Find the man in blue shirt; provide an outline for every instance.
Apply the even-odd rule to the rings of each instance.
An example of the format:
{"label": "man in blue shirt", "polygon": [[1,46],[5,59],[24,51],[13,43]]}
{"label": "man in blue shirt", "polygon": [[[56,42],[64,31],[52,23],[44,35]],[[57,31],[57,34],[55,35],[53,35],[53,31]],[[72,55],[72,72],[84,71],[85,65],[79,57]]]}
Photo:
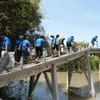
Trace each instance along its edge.
{"label": "man in blue shirt", "polygon": [[10,59],[9,52],[11,48],[11,43],[9,38],[5,36],[5,33],[1,33],[0,36],[2,40],[1,54],[1,58],[5,58],[4,59],[3,63],[4,62],[3,68],[7,70],[7,72],[9,72],[8,67],[8,66]]}
{"label": "man in blue shirt", "polygon": [[56,37],[56,56],[54,57],[58,57],[59,53],[58,55],[58,50],[60,50],[59,47],[58,42],[59,34],[57,34]]}
{"label": "man in blue shirt", "polygon": [[70,55],[70,49],[72,46],[73,43],[74,45],[74,36],[70,36],[67,40],[66,45],[67,43],[68,52]]}
{"label": "man in blue shirt", "polygon": [[52,57],[54,57],[56,53],[56,37],[55,39],[54,35],[49,36],[52,38],[51,43],[51,49]]}
{"label": "man in blue shirt", "polygon": [[92,38],[91,41],[92,47],[94,47],[95,43],[96,41],[97,43],[97,40],[98,36],[96,36]]}
{"label": "man in blue shirt", "polygon": [[22,54],[22,50],[20,49],[19,48],[20,45],[23,40],[24,37],[21,35],[19,36],[19,40],[16,41],[15,48],[15,52],[14,50],[15,54],[15,62],[16,60],[19,64],[21,59]]}
{"label": "man in blue shirt", "polygon": [[25,40],[22,41],[20,47],[18,47],[22,50],[22,54],[24,59],[24,63],[28,63],[29,59],[29,54],[31,47],[31,45],[28,39],[28,35],[27,37],[26,35]]}
{"label": "man in blue shirt", "polygon": [[36,52],[36,56],[35,63],[36,63],[40,62],[38,61],[40,57],[41,57],[43,53],[44,41],[44,36],[42,35],[41,34],[40,38],[37,39],[34,44],[35,46]]}

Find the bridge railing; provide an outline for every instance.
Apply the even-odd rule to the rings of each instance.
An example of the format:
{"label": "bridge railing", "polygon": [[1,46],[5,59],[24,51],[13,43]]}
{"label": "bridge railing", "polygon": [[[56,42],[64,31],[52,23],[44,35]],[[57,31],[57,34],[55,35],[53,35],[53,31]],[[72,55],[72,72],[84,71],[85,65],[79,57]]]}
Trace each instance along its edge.
{"label": "bridge railing", "polygon": [[[77,51],[80,51],[87,50],[91,53],[99,53],[100,51],[100,49],[98,48],[90,48],[86,47],[88,48],[83,48]],[[14,63],[15,63],[14,58],[14,52],[10,52],[10,57],[11,59],[10,64],[10,68],[15,68]],[[3,70],[3,68],[5,61],[5,56],[4,58],[0,58],[0,72],[4,71]],[[44,62],[45,63],[47,59],[45,50],[43,51],[43,55],[42,62]],[[23,55],[21,58],[21,64],[18,66],[20,66],[19,69],[22,70],[23,70],[24,63],[23,60]],[[61,54],[59,50],[59,57],[61,57]],[[65,50],[64,53],[65,54],[68,52]],[[71,51],[71,53],[73,53],[75,52],[72,52],[72,48]]]}

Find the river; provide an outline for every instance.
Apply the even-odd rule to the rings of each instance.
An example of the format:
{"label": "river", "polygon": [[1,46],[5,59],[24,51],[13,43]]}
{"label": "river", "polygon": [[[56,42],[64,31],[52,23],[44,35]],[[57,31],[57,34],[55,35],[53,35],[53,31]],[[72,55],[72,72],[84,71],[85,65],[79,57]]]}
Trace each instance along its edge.
{"label": "river", "polygon": [[[58,84],[59,96],[59,100],[100,100],[100,86],[99,75],[97,74],[93,74],[93,77],[94,85],[96,93],[96,97],[92,98],[94,97],[88,97],[84,96],[85,93],[81,91],[75,92],[75,94],[71,93],[69,95],[69,99],[66,91],[66,78],[67,80],[66,75],[67,75],[66,72],[57,72]],[[44,77],[43,74],[42,74],[37,85],[36,86],[35,90],[33,94],[33,100],[52,100],[52,97],[48,89],[48,86],[47,85]],[[20,96],[21,100],[27,100],[25,96],[27,96],[28,92],[28,88],[29,82],[21,81],[24,83],[20,85],[20,81],[19,83],[16,87],[16,84],[11,84],[10,89],[7,90],[8,94],[10,97],[17,96],[17,98],[19,98]],[[71,85],[72,86],[77,87],[81,87],[81,89],[86,90],[84,89],[88,89],[88,84],[84,75],[85,74],[75,73],[74,73],[72,78]],[[49,73],[48,75],[51,80],[51,76]],[[16,100],[14,99],[9,99],[10,100]],[[8,99],[4,99],[4,100],[8,100]],[[12,87],[14,88],[11,88]],[[17,99],[18,100],[20,99]]]}
{"label": "river", "polygon": [[[66,72],[58,72],[57,75],[58,80],[59,96],[60,100],[100,100],[100,89],[99,78],[98,74],[93,74],[93,77],[94,85],[96,93],[96,97],[92,98],[94,97],[83,97],[80,95],[76,95],[72,93],[69,95],[69,99],[67,98],[68,96],[66,92]],[[44,76],[42,74],[39,81],[39,82],[36,87],[35,91],[34,92],[34,96],[36,99],[37,100],[52,100],[51,96],[46,83],[45,82]],[[81,87],[82,89],[86,89],[88,88],[88,84],[86,79],[84,75],[85,74],[74,73],[72,78],[71,85],[72,86],[77,87]],[[50,78],[50,75],[49,76]]]}

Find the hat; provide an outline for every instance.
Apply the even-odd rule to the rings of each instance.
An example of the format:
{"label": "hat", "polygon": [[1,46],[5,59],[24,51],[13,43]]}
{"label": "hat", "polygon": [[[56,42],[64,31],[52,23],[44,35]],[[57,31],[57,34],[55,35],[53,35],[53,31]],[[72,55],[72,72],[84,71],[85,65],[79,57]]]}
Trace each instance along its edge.
{"label": "hat", "polygon": [[56,37],[59,37],[59,34],[57,34]]}
{"label": "hat", "polygon": [[75,38],[74,37],[73,34],[71,37]]}
{"label": "hat", "polygon": [[54,35],[50,35],[50,37],[54,37]]}
{"label": "hat", "polygon": [[44,38],[44,35],[40,35],[41,38]]}

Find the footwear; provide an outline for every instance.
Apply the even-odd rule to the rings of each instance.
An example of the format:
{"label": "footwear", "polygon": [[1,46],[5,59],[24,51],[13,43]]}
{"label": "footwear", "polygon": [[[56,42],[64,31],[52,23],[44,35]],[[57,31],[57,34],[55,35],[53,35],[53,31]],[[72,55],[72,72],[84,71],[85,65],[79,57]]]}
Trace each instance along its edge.
{"label": "footwear", "polygon": [[8,72],[11,72],[7,69],[9,68],[4,69]]}
{"label": "footwear", "polygon": [[15,65],[21,65],[21,63],[19,62],[15,62]]}
{"label": "footwear", "polygon": [[56,55],[52,55],[52,58],[56,57],[54,56]]}
{"label": "footwear", "polygon": [[40,63],[39,61],[36,61],[34,62],[35,64]]}
{"label": "footwear", "polygon": [[8,68],[8,66],[4,66],[3,69],[3,70],[7,70],[5,71],[10,72]]}
{"label": "footwear", "polygon": [[55,57],[58,57],[58,55],[55,55]]}

